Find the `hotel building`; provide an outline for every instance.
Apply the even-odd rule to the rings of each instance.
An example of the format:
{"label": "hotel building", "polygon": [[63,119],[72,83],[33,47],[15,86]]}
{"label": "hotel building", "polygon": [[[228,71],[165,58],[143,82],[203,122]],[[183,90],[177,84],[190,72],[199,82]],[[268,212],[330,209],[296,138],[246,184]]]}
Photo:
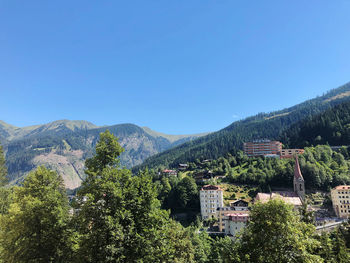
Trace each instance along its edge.
{"label": "hotel building", "polygon": [[244,153],[250,157],[263,156],[280,155],[280,154],[282,150],[282,143],[278,141],[272,141],[265,139],[261,140],[256,140],[252,142],[245,142],[243,147],[244,151]]}
{"label": "hotel building", "polygon": [[214,217],[216,218],[217,216],[217,210],[219,207],[223,207],[223,188],[222,190],[219,186],[211,185],[207,185],[202,187],[200,191],[200,197],[201,215],[202,219],[206,219]]}
{"label": "hotel building", "polygon": [[349,218],[350,216],[350,186],[348,185],[341,185],[336,187],[331,190],[331,197],[333,205],[333,208],[338,218]]}

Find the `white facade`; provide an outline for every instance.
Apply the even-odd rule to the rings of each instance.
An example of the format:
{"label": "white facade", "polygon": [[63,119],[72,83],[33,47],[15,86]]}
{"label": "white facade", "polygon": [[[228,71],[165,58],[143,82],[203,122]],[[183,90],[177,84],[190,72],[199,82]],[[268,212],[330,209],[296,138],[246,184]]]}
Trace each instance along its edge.
{"label": "white facade", "polygon": [[238,211],[248,211],[248,202],[241,200],[235,200],[237,201],[230,202],[230,206],[228,207],[222,207],[218,208],[217,212],[218,224],[220,233],[221,232],[225,232],[226,224],[227,220],[225,220],[227,215],[230,214],[234,213]]}
{"label": "white facade", "polygon": [[225,220],[226,221],[225,226],[225,234],[234,237],[245,227],[249,219],[249,212],[247,211],[245,212],[237,213],[226,215]]}
{"label": "white facade", "polygon": [[200,191],[200,195],[201,215],[202,219],[208,219],[212,217],[217,217],[217,208],[222,207],[223,207],[223,191],[220,187],[212,185],[205,185]]}

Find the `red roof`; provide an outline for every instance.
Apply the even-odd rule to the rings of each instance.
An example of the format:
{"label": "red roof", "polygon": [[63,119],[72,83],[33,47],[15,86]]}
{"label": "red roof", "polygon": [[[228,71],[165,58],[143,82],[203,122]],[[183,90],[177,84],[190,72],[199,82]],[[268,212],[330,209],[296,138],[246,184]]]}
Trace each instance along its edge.
{"label": "red roof", "polygon": [[222,191],[224,190],[219,187],[221,186],[210,185],[206,185],[204,186],[203,186],[201,190],[215,190]]}
{"label": "red roof", "polygon": [[298,162],[298,158],[296,155],[296,159],[294,171],[294,176],[295,178],[300,180],[303,181],[304,181],[300,168],[299,161]]}
{"label": "red roof", "polygon": [[338,185],[340,186],[336,186],[335,189],[340,190],[349,190],[350,188],[350,186],[348,185]]}
{"label": "red roof", "polygon": [[249,220],[249,212],[245,211],[246,212],[240,212],[232,213],[225,215],[229,218],[227,219],[234,222],[243,222]]}

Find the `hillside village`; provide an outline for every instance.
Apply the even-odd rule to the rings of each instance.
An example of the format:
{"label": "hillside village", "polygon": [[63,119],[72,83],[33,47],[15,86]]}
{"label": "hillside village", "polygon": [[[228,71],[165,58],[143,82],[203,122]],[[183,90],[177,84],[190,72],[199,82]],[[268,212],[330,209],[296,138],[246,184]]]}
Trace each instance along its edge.
{"label": "hillside village", "polygon": [[[199,192],[200,208],[201,219],[211,223],[206,231],[212,235],[225,235],[234,238],[239,234],[246,225],[249,220],[250,207],[257,202],[265,203],[273,199],[283,200],[284,202],[293,206],[294,210],[298,212],[304,208],[306,213],[311,213],[313,218],[312,220],[319,231],[328,231],[336,227],[349,218],[350,214],[350,185],[338,185],[326,194],[331,197],[333,211],[328,211],[320,206],[311,205],[306,194],[305,182],[301,170],[298,156],[304,154],[304,149],[282,149],[282,143],[278,141],[273,141],[265,139],[244,143],[244,154],[250,158],[268,158],[291,159],[295,160],[294,165],[294,175],[289,188],[293,188],[293,191],[289,190],[279,190],[267,192],[257,192],[255,196],[248,201],[241,199],[224,201],[225,191],[221,185],[209,184],[205,182],[214,182],[226,177],[221,175],[216,175],[210,170],[192,174],[198,184],[204,184],[201,188]],[[186,164],[180,164],[177,170],[164,169],[161,174],[164,176],[176,176],[180,173],[186,171],[190,166]],[[211,160],[204,160],[204,164]]]}
{"label": "hillside village", "polygon": [[0,263],[350,263],[350,0],[346,1],[158,1],[26,1],[0,1],[0,73]]}

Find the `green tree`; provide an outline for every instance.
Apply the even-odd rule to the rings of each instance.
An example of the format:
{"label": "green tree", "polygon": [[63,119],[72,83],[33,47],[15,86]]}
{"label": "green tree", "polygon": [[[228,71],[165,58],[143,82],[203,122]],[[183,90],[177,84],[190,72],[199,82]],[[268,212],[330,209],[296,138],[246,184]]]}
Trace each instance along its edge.
{"label": "green tree", "polygon": [[96,146],[96,152],[95,156],[85,161],[85,165],[87,169],[86,172],[88,174],[92,174],[100,172],[107,167],[118,167],[119,163],[119,156],[124,150],[120,145],[117,138],[112,134],[107,130],[100,134],[99,142]]}
{"label": "green tree", "polygon": [[0,144],[0,187],[2,187],[6,185],[7,183],[7,171],[6,162],[2,146]]}
{"label": "green tree", "polygon": [[264,204],[260,203],[255,204],[251,211],[249,224],[243,233],[239,244],[238,253],[240,254],[241,262],[270,263],[299,262],[297,263],[308,262],[322,262],[322,258],[312,253],[319,244],[317,240],[312,237],[314,233],[314,226],[300,221],[299,215],[292,211],[292,207],[281,200],[272,200]]}
{"label": "green tree", "polygon": [[301,220],[306,223],[309,224],[313,224],[315,223],[315,219],[314,212],[307,209],[307,202],[304,202],[300,208],[299,207],[299,212],[301,216]]}
{"label": "green tree", "polygon": [[160,203],[157,197],[157,192],[151,177],[147,172],[142,172],[137,176],[132,176],[129,170],[118,167],[118,157],[122,150],[118,143],[116,138],[107,131],[100,135],[101,140],[96,145],[96,155],[87,161],[87,179],[83,182],[82,187],[78,194],[79,198],[78,206],[79,212],[76,217],[75,221],[81,236],[80,245],[76,261],[81,262],[193,262],[193,247],[188,234],[180,224],[170,219],[167,211],[160,209]]}
{"label": "green tree", "polygon": [[2,146],[0,144],[0,215],[6,213],[8,209],[10,201],[10,189],[7,187],[5,187],[7,183],[7,168],[5,162],[5,158]]}
{"label": "green tree", "polygon": [[350,262],[350,257],[349,252],[346,247],[344,239],[339,230],[337,230],[333,232],[331,236],[332,240],[333,248],[333,252],[335,260],[335,262],[339,263],[343,263]]}
{"label": "green tree", "polygon": [[176,193],[177,200],[180,206],[183,208],[189,207],[190,208],[197,208],[198,204],[198,191],[197,186],[194,179],[191,177],[186,176],[178,183],[175,189]]}
{"label": "green tree", "polygon": [[55,172],[48,170],[44,167],[40,167],[28,175],[21,186],[14,187],[13,198],[7,214],[0,215],[0,246],[2,249],[0,257],[3,261],[8,263],[29,262],[66,262],[70,247],[69,241],[71,240],[67,229],[69,209],[62,178]]}

